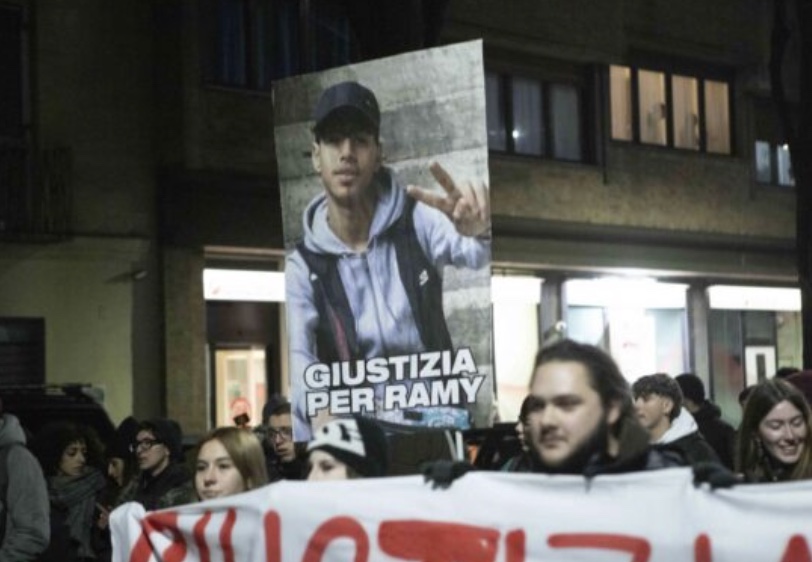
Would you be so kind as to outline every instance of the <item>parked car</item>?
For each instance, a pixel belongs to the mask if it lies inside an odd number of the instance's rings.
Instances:
[[[109,446],[113,441],[115,434],[115,426],[99,400],[100,390],[87,384],[65,384],[63,385],[38,385],[0,386],[0,398],[2,398],[3,410],[16,416],[30,436],[34,435],[45,425],[51,422],[66,420],[93,427],[105,446]]]

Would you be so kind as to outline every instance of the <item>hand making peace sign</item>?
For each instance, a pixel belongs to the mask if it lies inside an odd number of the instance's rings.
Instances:
[[[407,193],[418,201],[442,211],[453,223],[458,233],[465,236],[477,236],[486,232],[490,227],[490,207],[488,186],[484,183],[477,185],[468,182],[457,184],[438,162],[432,162],[429,168],[434,178],[444,189],[445,195],[437,194],[419,186],[411,185],[407,186]]]

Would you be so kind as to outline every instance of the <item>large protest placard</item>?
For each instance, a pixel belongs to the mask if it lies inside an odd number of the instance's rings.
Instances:
[[[811,560],[809,545],[812,537],[808,520],[812,501],[812,482],[737,486],[723,491],[694,486],[691,469],[669,469],[642,473],[598,477],[590,482],[581,477],[498,473],[469,473],[445,490],[434,490],[419,477],[386,478],[336,482],[282,482],[236,496],[145,514],[140,504],[127,504],[112,512],[114,562],[238,561],[243,562],[395,561],[452,562],[553,562],[558,561],[629,562],[805,562]]]
[[[314,426],[331,417],[363,413],[397,429],[415,426],[468,428],[490,426],[493,407],[492,331],[490,301],[490,210],[482,46],[478,41],[401,55],[280,81],[274,87],[275,142],[283,212],[286,253],[286,304],[290,378],[295,440],[309,440]]]

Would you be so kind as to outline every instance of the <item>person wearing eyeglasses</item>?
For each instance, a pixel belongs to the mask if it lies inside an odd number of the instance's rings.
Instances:
[[[131,445],[131,451],[135,456],[140,472],[139,477],[133,480],[121,493],[118,504],[133,501],[141,503],[147,511],[180,505],[197,501],[191,475],[183,461],[182,438],[182,431],[179,424],[173,420],[161,418],[141,422],[135,440]]]
[[[288,401],[276,405],[271,411],[266,421],[266,438],[269,442],[274,452],[274,458],[269,469],[270,481],[285,480],[301,480],[305,478],[305,468],[304,449],[293,441],[291,405]]]

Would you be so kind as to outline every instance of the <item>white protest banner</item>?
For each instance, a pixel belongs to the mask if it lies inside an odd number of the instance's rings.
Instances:
[[[651,562],[807,562],[811,560],[809,544],[812,539],[812,482],[739,486],[723,491],[694,486],[690,469],[672,469],[595,478],[590,483],[581,477],[469,472],[446,490],[435,490],[420,477],[385,478],[337,482],[282,482],[236,496],[146,514],[138,504],[127,504],[114,511],[111,518],[115,562],[317,562],[321,561],[530,562],[542,561]]]

